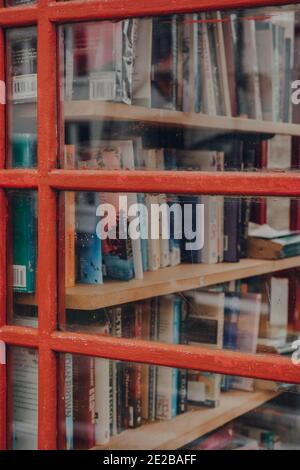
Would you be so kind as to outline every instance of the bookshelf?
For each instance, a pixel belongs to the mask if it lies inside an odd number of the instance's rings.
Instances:
[[[125,431],[110,440],[109,444],[95,447],[93,450],[126,450],[130,449],[141,450],[173,450],[182,446],[204,435],[276,397],[279,393],[275,392],[260,390],[253,392],[232,391],[221,394],[220,405],[218,408],[209,409],[205,408],[191,409],[186,413],[179,415],[171,421],[164,421],[147,424],[139,428]]]
[[[272,135],[276,134],[292,136],[300,136],[300,130],[299,125],[290,123],[267,121],[240,117],[214,116],[198,113],[190,113],[138,106],[128,105],[119,103],[83,100],[76,101],[66,101],[63,103],[64,119],[68,122],[85,122],[108,120],[117,121],[138,122],[161,127],[162,126],[184,127],[204,130],[210,132],[229,133],[229,132],[262,134],[267,135]],[[36,107],[33,105],[24,106],[19,104],[18,114],[23,118],[36,118]]]
[[[77,285],[72,288],[68,288],[66,292],[66,308],[82,310],[91,310],[149,298],[156,296],[165,295],[181,291],[203,287],[248,277],[270,273],[300,266],[300,256],[277,260],[243,259],[238,263],[222,263],[214,265],[194,264],[183,264],[173,267],[169,267],[152,272],[144,273],[144,280],[132,280],[127,282],[119,281],[107,281],[102,285]],[[28,305],[36,305],[36,299],[34,295],[22,294],[16,297],[18,303]]]

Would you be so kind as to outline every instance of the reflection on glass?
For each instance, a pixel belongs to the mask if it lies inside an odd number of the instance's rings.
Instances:
[[[12,422],[11,433],[8,437],[9,447],[15,450],[33,450],[37,449],[38,402],[38,354],[36,350],[19,347],[10,347],[8,353],[9,362],[8,363],[10,380],[8,394],[10,402],[12,405],[12,416],[7,416]]]
[[[37,40],[36,29],[35,27],[8,30],[6,35],[7,47],[7,120],[8,129],[7,150],[7,160],[6,165],[15,168],[25,168],[37,166],[37,86]]]
[[[191,449],[230,448],[247,447],[254,449],[275,449],[281,445],[293,448],[299,438],[299,397],[297,387],[267,381],[232,377],[232,389],[222,389],[227,377],[216,374],[142,364],[115,361],[76,355],[66,354],[60,356],[61,379],[60,384],[60,413],[59,434],[60,448],[75,449],[97,448],[102,449],[136,449],[145,450],[158,448],[173,449],[184,446]],[[251,380],[253,385],[251,391],[245,391],[243,384],[244,380]],[[214,433],[206,435],[208,428]],[[225,428],[217,429],[224,424]],[[212,419],[215,425],[211,425]]]
[[[229,349],[252,353],[292,354],[300,333],[299,310],[299,273],[300,233],[289,229],[298,200],[265,198],[245,198],[214,196],[188,196],[75,192],[65,192],[60,195],[64,208],[61,217],[65,237],[60,239],[61,251],[65,256],[60,256],[60,292],[61,306],[59,320],[60,328],[115,336]]]
[[[16,322],[21,325],[35,327],[37,326],[37,309],[35,293],[36,293],[37,267],[37,208],[38,204],[36,191],[26,190],[11,190],[7,193],[9,205],[8,244],[8,322]]]
[[[249,170],[267,168],[284,170],[298,167],[297,151],[292,142],[291,135],[297,135],[296,129],[282,124],[299,122],[299,107],[294,98],[299,94],[297,88],[292,85],[299,69],[297,50],[299,15],[298,7],[277,7],[252,10],[200,13],[72,24],[59,27],[61,76],[60,93],[65,132],[61,142],[74,147],[79,162],[81,154],[101,152],[107,147],[118,148],[121,140],[132,140],[135,151],[134,164],[128,166],[122,158],[120,168],[140,169]],[[214,160],[221,159],[218,163],[206,164],[202,161],[209,152]],[[110,168],[109,162],[105,161],[101,165],[95,161],[93,168]],[[152,157],[154,152],[166,154],[166,161]],[[241,117],[237,123],[232,117]],[[228,118],[220,120],[219,115]],[[61,156],[61,166],[65,164]]]

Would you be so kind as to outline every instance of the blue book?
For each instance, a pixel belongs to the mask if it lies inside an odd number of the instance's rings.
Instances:
[[[172,368],[158,367],[157,380],[157,408],[156,415],[157,419],[171,419],[177,415],[178,401],[178,368]],[[169,296],[164,296],[160,298],[160,312],[159,317],[158,340],[164,342],[178,345],[180,338],[181,312],[182,302],[181,298],[175,295],[171,295]]]
[[[76,244],[78,260],[78,266],[77,279],[79,283],[92,284],[103,284],[102,263],[101,241],[96,232],[96,227],[99,219],[96,216],[96,209],[99,203],[99,197],[98,193],[80,192],[76,196]]]
[[[238,292],[227,292],[225,295],[224,322],[224,326],[223,345],[224,349],[232,350],[232,351],[237,349],[238,329],[238,322],[240,307],[240,296]],[[233,377],[228,375],[222,377],[222,391],[227,391],[231,389],[233,382]]]

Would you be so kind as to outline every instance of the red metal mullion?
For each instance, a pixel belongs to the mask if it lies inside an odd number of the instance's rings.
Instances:
[[[1,170],[0,168],[0,187],[5,188],[14,188],[33,189],[37,189],[39,180],[38,176],[38,172],[35,170],[25,170],[13,169]]]
[[[0,27],[18,27],[30,25],[37,23],[38,11],[38,5],[29,5],[27,6],[18,7],[10,8],[0,8]]]
[[[290,0],[216,0],[190,0],[188,3],[180,0],[172,0],[168,2],[164,0],[153,0],[150,2],[141,2],[138,0],[111,0],[106,2],[92,1],[87,1],[56,2],[50,3],[49,10],[49,20],[57,22],[67,22],[71,21],[104,19],[126,17],[165,14],[209,10],[224,9],[246,7],[254,7],[271,5],[286,4],[290,3]]]
[[[38,284],[37,289],[39,313],[39,381],[38,446],[40,450],[56,449],[57,403],[56,378],[57,372],[55,352],[50,348],[49,341],[50,335],[56,328],[57,256],[57,250],[56,229],[57,225],[56,202],[56,193],[48,186],[47,179],[48,171],[54,168],[56,164],[56,33],[55,25],[51,24],[47,18],[48,0],[39,0],[38,6],[39,10],[38,27],[38,172],[41,179],[39,186],[38,213]]]
[[[14,325],[5,325],[0,328],[0,339],[10,345],[19,346],[30,348],[38,348],[39,341],[38,330],[33,328],[23,327],[18,326]]]
[[[130,192],[156,192],[188,194],[213,194],[266,196],[270,195],[283,196],[300,196],[300,174],[290,173],[268,173],[246,172],[242,173],[236,172],[217,172],[166,171],[162,172],[144,171],[99,171],[85,170],[81,171],[71,170],[54,170],[49,175],[49,183],[53,188],[61,190],[76,190]]]
[[[50,345],[53,349],[60,352],[67,352],[104,358],[160,365],[164,366],[208,371],[222,374],[226,374],[300,384],[300,368],[292,363],[291,359],[276,355],[245,354],[235,351],[219,350],[181,345],[177,345],[136,340],[114,338],[106,336],[63,332],[56,332],[51,335]]]

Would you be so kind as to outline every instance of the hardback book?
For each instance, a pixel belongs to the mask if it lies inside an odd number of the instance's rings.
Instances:
[[[257,54],[259,78],[259,82],[261,94],[262,115],[264,120],[275,121],[275,114],[273,98],[274,91],[274,83],[276,71],[274,69],[273,31],[273,24],[269,21],[255,21],[256,35],[256,40]]]
[[[244,84],[244,95],[240,98],[246,102],[241,104],[245,110],[248,117],[251,118],[261,120],[262,118],[261,96],[260,91],[259,74],[256,43],[255,26],[255,19],[248,19],[242,22],[242,41],[243,45],[242,64],[242,69]]]
[[[136,428],[142,424],[142,386],[141,382],[142,374],[142,364],[126,363],[124,367],[124,428]],[[143,304],[139,302],[136,303],[124,305],[122,309],[122,337],[127,338],[142,339],[142,313]]]
[[[214,84],[214,80],[213,65],[211,53],[210,48],[210,42],[208,32],[208,28],[205,13],[201,13],[200,16],[201,21],[199,25],[199,34],[198,38],[200,45],[200,65],[202,74],[201,87],[201,102],[202,104],[201,111],[206,114],[211,115],[216,115],[217,113],[216,90]]]
[[[151,107],[151,77],[152,55],[152,18],[139,18],[137,22],[135,44],[136,44],[133,65],[133,91],[132,104],[147,107]]]
[[[156,418],[157,388],[157,380],[158,366],[150,365],[149,368],[149,421],[154,421]],[[155,297],[151,299],[150,331],[150,340],[154,341],[158,340],[159,330],[159,297]]]
[[[131,104],[132,100],[133,68],[133,63],[135,51],[134,39],[136,35],[137,20],[133,19],[125,19],[127,20],[117,21],[93,22],[89,24],[78,24],[65,27],[73,29],[73,42],[71,51],[66,51],[66,54],[74,54],[73,67],[73,88],[72,99],[83,100],[119,101]],[[71,87],[67,83],[66,87]]]
[[[96,193],[95,198],[99,201],[98,204],[109,204],[114,208],[116,215],[116,224],[111,227],[108,225],[102,226],[103,231],[101,244],[103,259],[103,272],[104,276],[112,279],[124,280],[129,280],[133,278],[135,274],[135,267],[132,242],[127,233],[123,234],[123,230],[127,231],[127,221],[120,220],[120,216],[124,215],[121,211],[119,193]],[[88,146],[85,143],[80,150],[80,160],[78,165],[80,168],[103,169],[113,170],[122,168],[122,158],[127,159],[129,151],[133,156],[132,141],[119,141],[102,141],[102,143],[95,141]],[[139,242],[139,249],[135,250],[139,260],[139,276],[142,275],[142,263],[140,243]],[[95,211],[96,216],[96,206]],[[140,242],[140,240],[135,241]]]
[[[12,435],[7,436],[11,442],[11,447],[15,450],[32,450],[37,449],[38,445],[38,352],[34,349],[15,347],[11,350],[12,393],[13,401],[13,410]],[[38,326],[37,318],[22,315],[14,318],[14,323],[19,326],[34,328]]]
[[[115,360],[110,360],[109,380],[110,394],[110,435],[113,436],[121,432],[123,428],[123,416],[122,388],[123,379],[121,375],[123,363]],[[111,336],[122,337],[122,306],[116,306],[108,309],[107,313],[110,325],[109,332]]]
[[[250,258],[265,259],[280,259],[293,256],[296,256],[300,254],[300,234],[287,234],[289,235],[270,238],[264,238],[259,236],[255,236],[251,235],[248,239],[248,255]]]
[[[224,313],[224,292],[194,291],[188,296],[189,302],[188,313],[185,325],[185,331],[188,344],[196,346],[202,346],[219,349],[223,347]],[[221,377],[219,374],[205,373],[197,371],[188,371],[188,403],[213,407],[218,406],[221,384]]]
[[[178,369],[163,367],[158,367],[157,376],[156,418],[163,420],[170,419],[176,416],[177,412],[178,396]],[[179,339],[181,318],[181,298],[177,296],[173,295],[171,296],[164,296],[160,298],[159,324],[158,333],[158,340],[162,342],[177,344],[179,343]]]
[[[292,271],[289,276],[289,306],[288,323],[290,331],[295,331],[300,332],[300,280],[296,272]]]
[[[173,15],[160,18],[153,18],[152,41],[152,58],[151,91],[151,104],[153,108],[161,108],[173,110],[177,109],[176,97],[177,99],[177,16]]]
[[[95,359],[87,356],[73,355],[73,414],[74,424],[73,428],[74,434],[74,449],[91,449],[95,444],[95,372]]]
[[[37,98],[37,37],[36,28],[32,28],[20,29],[13,29],[8,32],[8,46],[9,48],[7,57],[8,63],[8,75],[11,81],[10,92],[14,103],[35,102]]]
[[[221,377],[219,374],[215,374],[206,372],[194,371],[188,371],[188,403],[195,406],[217,407],[219,404],[220,391],[221,383]]]
[[[12,279],[13,291],[18,292],[31,293],[35,292],[36,286],[37,249],[37,196],[36,192],[25,190],[20,191],[14,190],[11,196],[11,215],[12,245],[12,259],[13,263],[12,270]]]
[[[201,108],[201,59],[199,36],[199,15],[194,13],[185,15],[183,22],[182,57],[183,55],[183,86],[182,109],[186,112],[200,112]]]
[[[238,346],[237,342],[238,330],[238,321],[240,309],[240,296],[238,292],[225,292],[224,313],[224,324],[223,347],[225,349],[232,350],[236,350]],[[233,377],[225,374],[222,378],[222,390],[227,391],[231,389],[233,381]]]
[[[202,196],[196,198],[198,203],[204,204],[204,246],[199,252],[198,262],[210,264],[216,263],[223,258],[223,244],[221,240],[223,237],[223,223],[224,199],[220,196]],[[220,152],[200,150],[178,150],[177,153],[178,166],[181,168],[198,170],[203,171],[218,171],[224,167],[224,154]],[[221,226],[219,227],[220,222]]]
[[[236,39],[235,30],[232,24],[233,20],[231,15],[226,13],[222,13],[222,21],[221,25],[223,29],[224,45],[227,74],[228,88],[229,90],[230,106],[231,116],[237,116],[237,101],[236,78]]]
[[[187,343],[198,346],[203,345],[207,347],[222,348],[223,344],[224,316],[224,302],[225,298],[223,292],[199,291],[191,291],[186,294],[188,301],[188,313],[185,321],[184,328]]]
[[[149,420],[149,408],[150,386],[150,365],[146,364],[142,364],[141,371],[141,404],[142,418],[145,422]],[[144,340],[149,341],[151,336],[151,299],[142,302],[142,308],[143,314],[142,314],[141,337]]]
[[[24,133],[13,133],[12,138],[12,168],[31,168],[37,166],[37,138],[36,134]]]
[[[102,263],[102,246],[101,239],[97,236],[96,229],[98,221],[96,215],[97,208],[100,202],[98,193],[82,192],[78,192],[76,195],[76,248],[78,260],[78,265],[77,280],[79,283],[90,284],[103,284]]]
[[[287,334],[288,326],[288,316],[289,294],[289,281],[288,277],[284,277],[277,275],[279,276],[272,276],[270,280],[270,302],[269,325],[269,337],[277,338],[280,337],[286,338]]]
[[[30,293],[35,292],[37,256],[37,194],[33,191],[13,191],[11,203],[11,224],[13,243],[13,269],[12,278],[13,289],[17,292],[23,292]],[[12,143],[12,164],[13,168],[26,168],[35,167],[37,163],[37,141],[36,134],[13,134]]]
[[[181,233],[182,225],[181,227],[181,222],[176,219],[175,216],[170,216],[170,224],[169,231],[170,229],[169,246],[169,251],[170,265],[173,266],[180,264],[181,260],[181,241],[176,233]],[[164,165],[166,170],[173,170],[177,168],[177,149],[164,149]],[[180,206],[180,198],[176,196],[172,195],[166,195],[167,201],[171,209],[176,205]]]
[[[259,328],[259,320],[261,309],[261,295],[259,294],[249,293],[240,295],[240,308],[237,327],[237,350],[243,352],[256,354]],[[246,378],[234,376],[233,383],[233,388],[249,391],[252,391],[254,387],[254,380],[251,378]]]

